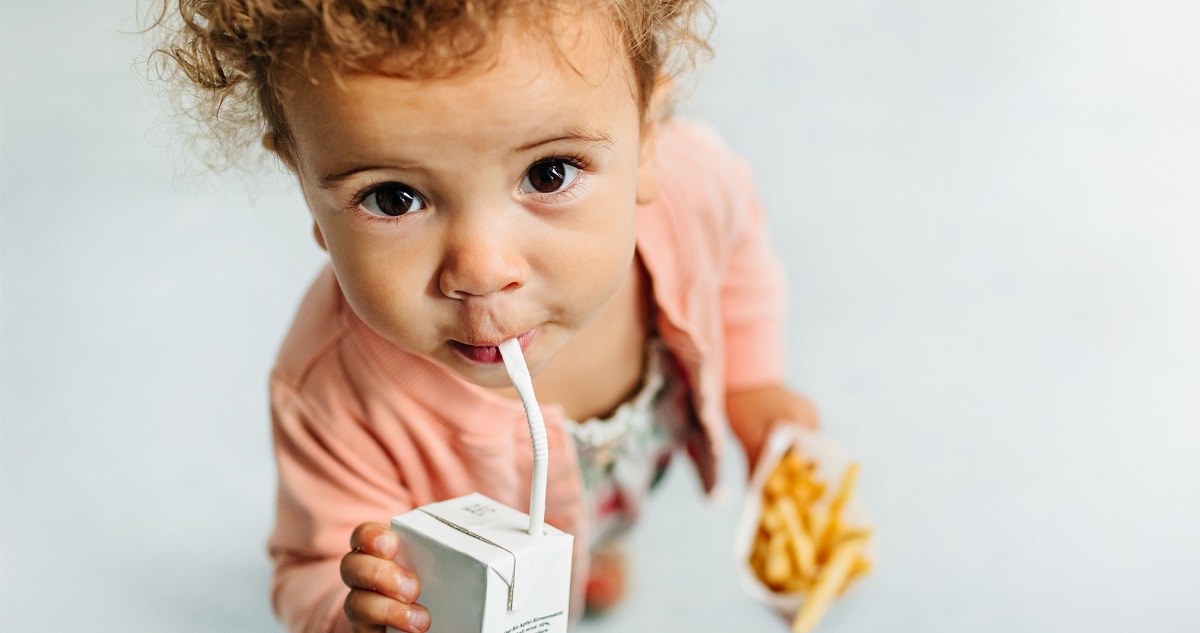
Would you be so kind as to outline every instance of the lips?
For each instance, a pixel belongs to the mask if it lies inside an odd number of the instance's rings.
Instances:
[[[499,351],[498,344],[508,339],[503,339],[490,344],[475,345],[453,340],[449,342],[450,346],[467,359],[473,362],[484,364],[493,364],[502,363],[503,359]],[[528,347],[536,330],[531,330],[517,337],[523,352]]]

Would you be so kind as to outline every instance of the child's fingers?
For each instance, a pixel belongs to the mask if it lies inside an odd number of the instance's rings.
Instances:
[[[420,592],[420,584],[415,574],[393,561],[379,558],[360,552],[351,552],[343,557],[340,570],[343,582],[349,587],[370,590],[404,602],[415,602]]]
[[[354,589],[347,597],[343,607],[346,614],[358,631],[362,625],[384,625],[412,633],[422,633],[428,629],[430,624],[430,616],[428,611],[420,605],[401,602],[368,590]]]
[[[814,404],[807,397],[792,394],[792,398],[787,405],[788,410],[786,416],[788,420],[797,422],[811,430],[816,430],[819,426],[819,414]]]
[[[399,551],[399,538],[390,528],[378,523],[363,523],[356,528],[351,537],[351,550],[382,558],[393,559]]]

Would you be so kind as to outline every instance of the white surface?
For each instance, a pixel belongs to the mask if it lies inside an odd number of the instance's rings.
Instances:
[[[885,566],[833,610],[823,631],[1200,631],[1200,459],[1200,60],[1200,6],[1190,0],[962,1],[874,0],[823,3],[741,0],[727,3],[714,60],[689,110],[708,116],[753,163],[790,276],[793,301],[789,344],[793,381],[819,402],[827,428],[864,461],[862,484],[883,532]],[[103,25],[129,28],[130,1],[0,4],[0,159],[2,376],[0,630],[229,632],[275,630],[266,599],[268,569],[263,543],[271,523],[273,481],[265,398],[266,371],[298,298],[322,259],[310,237],[301,200],[283,176],[251,180],[252,197],[234,176],[199,184],[176,181],[167,153],[150,143],[150,103],[129,61],[138,44]],[[740,463],[726,464],[727,503],[713,510],[698,499],[694,475],[677,467],[633,539],[636,594],[592,631],[783,631],[775,616],[738,593],[729,558]]]
[[[531,621],[545,622],[534,626],[538,633],[563,633],[567,630],[572,566],[573,536],[550,526],[536,536],[528,534],[529,516],[476,492],[461,497],[424,506],[391,518],[391,529],[402,539],[406,558],[422,582],[421,603],[428,609],[439,630],[448,633],[533,633],[525,627]]]

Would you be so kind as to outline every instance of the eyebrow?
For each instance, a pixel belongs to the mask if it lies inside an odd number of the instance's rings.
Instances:
[[[611,149],[613,141],[611,136],[601,132],[597,133],[578,129],[572,129],[560,134],[517,147],[516,151],[521,152],[530,150],[545,145],[560,141],[579,141],[604,147],[606,149]]]
[[[613,142],[611,135],[603,133],[596,133],[575,129],[516,147],[514,152],[525,152],[546,145],[562,141],[571,141],[582,142],[602,147],[611,150]],[[367,165],[355,167],[341,172],[320,176],[319,185],[322,189],[332,189],[356,174],[367,171],[389,169],[411,169],[415,167],[395,165],[388,166],[382,165]]]
[[[372,170],[395,169],[397,166],[371,165],[355,167],[341,172],[321,176],[319,180],[319,186],[323,189],[331,189],[336,188],[342,182],[359,173]]]

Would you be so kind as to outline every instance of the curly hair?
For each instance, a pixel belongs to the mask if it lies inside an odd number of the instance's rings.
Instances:
[[[495,44],[496,22],[508,18],[524,18],[530,25],[546,24],[545,16],[572,10],[603,10],[611,19],[619,45],[628,49],[640,111],[646,116],[656,81],[677,76],[710,51],[707,40],[712,24],[712,9],[705,0],[414,0],[163,0],[161,11],[148,28],[163,33],[151,56],[156,77],[167,82],[165,91],[179,111],[199,124],[198,154],[210,168],[218,169],[235,164],[244,151],[269,133],[279,148],[291,144],[280,104],[277,81],[281,73],[299,68],[311,72],[314,61],[335,70],[381,70],[384,61],[389,75],[421,80],[447,77],[483,59]]]

